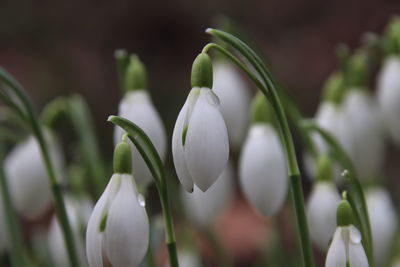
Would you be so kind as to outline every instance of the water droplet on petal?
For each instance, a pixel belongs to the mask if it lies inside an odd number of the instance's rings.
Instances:
[[[141,194],[139,194],[138,197],[138,202],[141,207],[145,207],[145,205],[146,205],[144,196]]]
[[[350,237],[350,241],[355,244],[357,244],[361,243],[361,238],[362,240],[361,234],[357,228],[353,226],[351,226],[349,227]]]

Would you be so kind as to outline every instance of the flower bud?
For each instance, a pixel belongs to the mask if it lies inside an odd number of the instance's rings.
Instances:
[[[377,93],[377,97],[384,124],[387,131],[394,143],[398,146],[400,146],[400,122],[399,118],[400,110],[400,57],[397,55],[393,55],[385,59],[382,69],[378,76],[377,88],[378,87]],[[400,46],[400,39],[399,44]]]
[[[286,198],[288,185],[286,161],[284,151],[279,136],[274,127],[266,123],[259,123],[251,126],[240,156],[239,166],[240,176],[240,183],[244,194],[251,204],[255,207],[257,211],[264,215],[270,215],[276,213],[282,206]]]
[[[196,87],[191,90],[187,99],[179,114],[174,128],[172,140],[172,151],[175,168],[178,177],[185,190],[192,193],[194,184],[204,192],[216,181],[224,169],[229,157],[229,145],[227,129],[223,118],[219,108],[220,106],[219,99],[211,89],[205,87],[201,88]]]
[[[398,222],[396,211],[393,205],[388,192],[383,188],[372,188],[366,191],[366,199],[372,232],[374,253],[374,259],[377,266],[382,266],[390,255],[391,247],[393,243],[397,228]]]
[[[218,217],[231,201],[234,195],[233,172],[232,164],[229,161],[225,169],[212,187],[204,193],[195,186],[193,193],[189,193],[183,189],[181,194],[186,214],[196,225],[205,229],[212,229]]]
[[[150,97],[147,91],[143,90],[135,90],[133,91],[128,91],[123,98],[119,106],[119,116],[127,119],[138,125],[147,134],[154,145],[161,158],[164,160],[166,155],[166,136],[164,127],[160,117],[151,101]],[[153,181],[151,173],[141,155],[132,142],[128,140],[132,153],[132,166],[133,174],[138,184],[144,187]],[[114,143],[118,145],[124,132],[121,128],[116,126],[114,129]]]
[[[229,140],[231,147],[238,150],[244,139],[249,123],[248,118],[250,99],[250,91],[232,64],[226,61],[218,60],[214,65],[214,71],[213,90],[219,98],[221,104],[220,108],[228,130]]]
[[[7,156],[5,160],[5,172],[9,187],[11,198],[17,212],[21,215],[27,218],[36,218],[44,213],[50,207],[52,200],[52,195],[49,180],[39,145],[35,137],[31,136],[22,143],[17,145]],[[55,169],[55,173],[60,179],[64,162],[62,153],[60,147],[50,132],[45,132],[45,138],[47,142],[51,159]]]
[[[336,228],[336,210],[341,199],[334,184],[329,180],[327,181],[317,181],[312,190],[307,205],[307,215],[309,223],[310,233],[312,239],[316,244],[320,250],[325,251],[328,247],[331,238]]]

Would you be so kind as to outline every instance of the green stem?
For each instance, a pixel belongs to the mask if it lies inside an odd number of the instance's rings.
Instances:
[[[72,232],[66,211],[65,206],[60,187],[58,183],[51,159],[49,153],[48,147],[44,138],[43,132],[38,120],[37,115],[30,100],[22,86],[5,71],[4,69],[0,68],[0,78],[2,82],[12,90],[21,102],[26,111],[27,119],[34,135],[37,139],[51,186],[53,195],[54,196],[56,213],[62,228],[65,242],[69,256],[71,267],[78,267],[79,265],[74,243]]]
[[[314,262],[306,215],[304,205],[303,191],[301,183],[301,178],[296,156],[293,140],[285,113],[276,89],[276,86],[269,73],[262,61],[255,53],[252,49],[236,37],[230,34],[214,29],[208,29],[207,32],[215,36],[220,38],[235,48],[251,63],[263,80],[263,83],[259,82],[255,82],[258,87],[273,106],[278,120],[280,131],[288,162],[288,173],[290,178],[295,206],[297,224],[301,246],[304,266],[309,267],[314,267]],[[242,64],[238,64],[238,60],[232,60],[232,57],[227,57],[230,59],[242,69]],[[253,80],[254,75],[248,75]],[[250,73],[250,70],[245,72]]]
[[[0,185],[3,204],[5,215],[5,219],[8,229],[8,239],[11,245],[11,250],[10,250],[12,266],[17,267],[22,266],[26,266],[27,262],[26,261],[21,233],[21,228],[15,212],[14,212],[11,198],[10,193],[8,189],[8,184],[5,175],[3,167],[3,147],[0,147]]]

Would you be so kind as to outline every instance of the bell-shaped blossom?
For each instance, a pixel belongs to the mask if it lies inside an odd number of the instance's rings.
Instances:
[[[389,56],[384,62],[381,72],[379,73],[377,87],[378,87],[377,94],[378,99],[379,107],[382,113],[382,117],[386,128],[390,135],[392,139],[396,144],[400,146],[400,122],[399,118],[400,110],[400,56]]]
[[[185,190],[182,189],[182,198],[186,214],[192,222],[205,229],[211,229],[222,211],[227,208],[233,197],[234,192],[233,175],[233,169],[232,165],[229,161],[225,169],[213,186],[204,193],[195,186],[193,193],[189,193]]]
[[[104,258],[114,267],[138,266],[146,254],[149,242],[149,223],[146,211],[144,207],[143,200],[139,197],[134,180],[132,175],[128,174],[115,173],[111,178],[104,192],[96,204],[88,224],[86,235],[86,250],[88,261],[90,267],[103,267]]]
[[[338,103],[334,103],[330,101],[323,101],[320,105],[315,116],[315,122],[318,126],[327,131],[335,137],[339,143],[345,150],[348,146],[347,145],[348,142],[346,138],[347,134],[346,135],[347,127],[345,124],[342,107]],[[322,155],[328,153],[329,149],[328,145],[318,133],[311,134],[311,136],[316,148],[319,155]],[[316,173],[316,164],[308,154],[304,155],[305,166],[307,173],[310,177],[315,177]],[[340,171],[336,166],[335,171],[334,178],[339,177]]]
[[[390,256],[391,247],[393,243],[397,228],[398,222],[396,211],[393,205],[388,192],[383,188],[372,188],[366,191],[366,199],[372,232],[374,253],[374,259],[378,267],[385,263],[386,259]]]
[[[11,198],[17,212],[21,215],[27,218],[34,218],[41,215],[51,205],[52,197],[51,188],[45,166],[37,140],[32,135],[26,140],[15,147],[7,156],[5,160],[5,172],[9,187]],[[55,173],[60,176],[64,163],[62,152],[60,147],[53,136],[49,132],[45,132],[45,136],[49,149],[50,157],[53,163],[55,169]]]
[[[352,225],[347,226],[338,226],[335,232],[333,237],[332,242],[328,251],[326,261],[326,267],[337,267],[341,266],[362,267],[367,267],[369,266],[367,257],[361,242],[361,235],[357,228]],[[351,265],[346,265],[348,263]]]
[[[172,152],[176,172],[181,183],[188,192],[193,192],[193,183],[204,192],[216,181],[224,169],[229,157],[229,145],[227,129],[223,118],[219,108],[220,106],[219,100],[215,93],[210,89],[205,87],[194,87],[191,91],[185,103],[178,116],[174,129],[172,141]]]
[[[328,246],[336,227],[336,209],[341,200],[341,199],[335,185],[331,182],[327,181],[317,181],[313,188],[307,203],[307,214],[311,237],[320,250],[325,251],[328,247]]]
[[[220,99],[221,104],[220,109],[226,123],[231,147],[238,149],[243,142],[248,127],[249,119],[248,117],[250,104],[250,91],[234,67],[230,62],[219,60],[213,64],[214,74],[213,89]]]
[[[288,186],[287,169],[286,159],[279,135],[271,124],[265,123],[258,123],[251,126],[243,147],[240,157],[239,169],[240,173],[240,183],[245,196],[254,207],[263,215],[270,215],[276,213],[282,206],[286,198]]]
[[[166,135],[164,126],[160,117],[152,102],[148,92],[146,90],[138,89],[139,90],[127,91],[119,105],[119,116],[127,119],[138,125],[149,137],[162,159],[165,159],[166,153]],[[131,144],[133,173],[139,186],[147,186],[153,179],[151,173],[142,157],[131,141],[127,141]],[[116,126],[114,132],[114,143],[117,144],[121,139],[124,132],[120,127]]]
[[[75,246],[80,264],[80,266],[87,266],[85,251],[84,240],[82,234],[82,230],[85,230],[90,215],[93,209],[93,205],[90,199],[86,197],[82,197],[78,199],[66,198],[65,204],[67,213],[74,238]],[[69,255],[66,247],[62,230],[57,218],[53,216],[47,235],[48,248],[53,262],[56,266],[65,267],[70,266]]]
[[[375,101],[366,90],[354,88],[349,90],[345,96],[343,104],[344,120],[346,124],[346,136],[343,137],[347,139],[346,149],[353,162],[359,176],[363,179],[369,179],[374,178],[378,175],[382,168],[384,160],[385,150],[384,136],[383,126],[381,122],[381,117],[377,105]]]

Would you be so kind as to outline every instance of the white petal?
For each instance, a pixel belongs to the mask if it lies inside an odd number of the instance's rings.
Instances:
[[[245,195],[250,202],[261,213],[265,215],[270,215],[276,213],[284,203],[287,193],[288,182],[286,161],[282,145],[278,135],[272,126],[265,124],[252,125],[248,136],[244,144],[240,159],[240,182]]]
[[[317,182],[314,187],[312,191],[309,199],[307,205],[307,212],[310,229],[310,234],[313,240],[318,246],[321,250],[325,251],[328,247],[330,239],[331,239],[336,227],[336,210],[339,203],[341,199],[337,190],[333,183],[325,182]]]
[[[344,119],[347,125],[351,125],[351,127],[347,127],[347,137],[349,140],[349,154],[353,161],[359,176],[364,179],[376,178],[382,168],[385,157],[385,148],[383,132],[383,127],[375,101],[368,93],[368,92],[361,89],[351,89],[346,95],[343,105]]]
[[[144,90],[130,91],[126,93],[119,106],[119,116],[123,117],[137,124],[147,134],[154,145],[161,158],[164,160],[166,155],[166,135],[164,127],[160,117],[157,111],[152,103],[148,92]],[[132,166],[133,174],[137,182],[142,186],[148,185],[153,179],[152,175],[145,162],[136,148],[131,141],[129,141],[132,151]],[[123,131],[120,127],[116,126],[114,132],[114,140],[115,144],[120,143]]]
[[[186,165],[186,162],[183,149],[182,138],[183,132],[183,128],[188,107],[188,103],[185,103],[178,116],[174,129],[172,139],[172,152],[175,169],[178,177],[185,190],[189,192],[193,192],[193,182]]]
[[[103,234],[99,230],[100,223],[106,211],[108,206],[114,197],[119,187],[119,175],[113,175],[110,180],[105,190],[96,204],[93,210],[93,212],[89,219],[86,234],[86,253],[88,261],[90,267],[103,267]]]
[[[229,141],[232,147],[239,149],[239,148],[243,141],[248,127],[250,98],[250,92],[246,85],[237,72],[233,65],[226,61],[217,61],[213,66],[214,73],[213,74],[214,79],[213,84],[213,90],[219,97],[221,104],[220,109],[226,123],[229,137]]]
[[[382,265],[387,258],[390,252],[394,237],[396,232],[398,220],[396,215],[396,211],[393,205],[388,192],[383,188],[373,188],[366,191],[366,198],[372,233],[373,238],[374,258],[377,266]]]
[[[10,153],[5,160],[5,172],[9,187],[13,203],[18,213],[27,218],[35,218],[41,215],[50,206],[52,199],[51,189],[45,166],[43,161],[38,143],[34,137],[30,136],[27,140],[15,147]],[[63,165],[61,150],[53,137],[49,134],[45,132],[45,137],[49,145],[51,158],[54,164],[56,175],[60,176]]]
[[[367,257],[364,250],[362,243],[353,244],[355,243],[350,242],[349,245],[349,258],[350,266],[353,267],[367,267],[369,266]]]
[[[220,111],[219,106],[218,98],[209,88],[201,88],[199,97],[195,105],[189,121],[184,150],[187,167],[190,174],[194,182],[202,191],[206,191],[217,179],[225,167],[229,156],[229,147],[228,136],[226,126]]]
[[[225,209],[232,199],[234,187],[233,182],[233,169],[232,165],[229,161],[225,169],[213,186],[205,192],[202,192],[199,188],[195,187],[192,194],[182,190],[181,194],[186,214],[196,225],[207,229],[211,229],[216,221],[221,212]]]
[[[342,228],[338,226],[334,234],[333,239],[328,251],[326,259],[325,267],[345,267],[346,265],[346,250],[344,241],[342,235]]]
[[[138,266],[144,257],[147,251],[149,240],[149,224],[147,215],[145,209],[138,203],[138,195],[133,184],[133,177],[130,175],[121,175],[121,184],[119,190],[112,202],[108,214],[105,232],[105,247],[107,256],[113,267]]]
[[[386,127],[394,142],[400,145],[400,122],[399,118],[400,110],[400,57],[396,56],[389,56],[385,61],[382,69],[378,77],[378,85],[377,95],[380,107]]]

